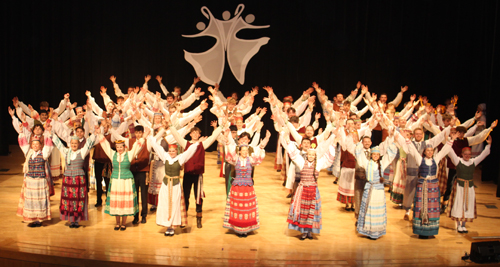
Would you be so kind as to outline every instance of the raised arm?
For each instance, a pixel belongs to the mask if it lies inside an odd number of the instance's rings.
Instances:
[[[491,144],[491,137],[490,135],[487,141],[489,143],[486,145],[484,149],[481,153],[481,154],[476,157],[473,159],[476,166],[481,162],[490,154]]]
[[[64,146],[64,145],[57,136],[55,133],[52,137],[53,145],[58,148],[61,153],[65,155],[67,154],[68,150],[68,148]]]
[[[149,136],[148,138],[148,142],[151,144],[152,148],[158,157],[164,162],[171,158],[168,152],[164,150],[162,146],[155,140],[154,136]]]

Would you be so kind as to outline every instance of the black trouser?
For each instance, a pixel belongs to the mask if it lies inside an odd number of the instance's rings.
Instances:
[[[102,186],[102,180],[104,179],[106,187],[106,195],[109,188],[109,184],[110,180],[109,178],[103,178],[102,174],[104,167],[104,163],[102,163],[95,161],[94,165],[94,169],[96,181],[96,185],[97,195],[96,193],[97,199],[97,204],[102,204],[102,200],[101,198],[103,193]]]
[[[198,184],[199,174],[194,174],[184,173],[183,184],[182,183],[186,209],[186,213],[188,210],[189,206],[189,202],[191,189],[194,184],[194,191],[195,199],[197,198]],[[201,197],[200,199],[200,204],[196,204],[196,212],[201,214],[202,210],[203,199]]]
[[[146,186],[146,172],[133,172],[135,186],[138,198],[139,200],[139,192],[140,192],[141,212],[141,217],[145,217],[147,216],[148,208],[148,186]],[[138,218],[139,214],[140,213],[136,213],[134,217]],[[140,191],[139,190],[140,187]]]
[[[452,169],[450,168],[448,173],[447,186],[446,192],[444,193],[443,197],[443,201],[448,201],[450,197],[452,188],[453,186],[453,182],[456,175],[456,169]]]

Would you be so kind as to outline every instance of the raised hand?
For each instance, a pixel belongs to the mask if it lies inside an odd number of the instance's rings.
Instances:
[[[116,78],[113,74],[111,77],[110,75],[110,79],[113,83],[114,85],[116,82]]]
[[[201,142],[201,143],[205,141],[207,138],[207,136],[204,136],[199,138],[199,142]]]
[[[161,83],[162,85],[162,77],[158,75],[157,74],[156,79],[160,85]]]
[[[476,111],[474,119],[475,118],[477,120],[481,118],[482,114],[482,111]]]
[[[405,86],[401,86],[401,92],[403,93],[407,91],[408,90],[408,86],[406,84]]]
[[[261,109],[259,116],[262,118],[267,112],[267,108],[265,107]]]
[[[423,96],[422,99],[422,104],[425,105],[428,103],[428,100],[426,96]]]
[[[416,97],[416,94],[414,94],[410,96],[410,100],[411,102],[415,101]]]
[[[64,99],[67,100],[69,99],[70,95],[71,94],[67,93],[65,94],[64,95]]]
[[[251,94],[254,98],[258,93],[259,87],[257,86],[256,86],[252,88]]]
[[[303,93],[304,96],[309,96],[310,94],[314,92],[314,88],[312,87],[310,87],[305,91]]]
[[[319,120],[321,117],[321,113],[318,113],[318,111],[315,115],[315,120]]]
[[[87,90],[86,92],[85,90],[85,94],[87,97],[91,97],[91,92]]]
[[[200,77],[195,77],[193,80],[193,84],[195,85],[201,80]]]
[[[17,96],[12,99],[13,105],[15,108],[18,107],[19,101]]]
[[[145,83],[146,83],[151,79],[151,75],[147,74],[149,75],[146,75],[144,79],[145,79]]]
[[[365,94],[369,91],[368,88],[369,87],[365,85],[361,85],[362,94],[364,95]]]
[[[215,91],[219,90],[220,85],[217,83],[215,83],[214,87]]]
[[[491,145],[492,143],[492,138],[490,134],[486,140],[487,144]]]
[[[100,94],[103,96],[106,94],[107,90],[108,89],[103,86],[101,86],[100,89]]]
[[[202,119],[203,118],[202,115],[197,115],[199,116],[195,117],[193,121],[196,123],[200,122]]]
[[[204,92],[202,92],[200,87],[196,88],[195,88],[194,92],[197,97],[202,96],[206,93]]]
[[[312,86],[317,92],[319,89],[319,85],[315,82],[314,83],[313,81]]]
[[[491,125],[491,127],[492,129],[496,127],[498,123],[498,120],[495,120]]]
[[[32,106],[29,104],[28,103],[28,107],[30,111],[33,111],[34,110]]]
[[[207,104],[206,99],[203,99],[201,103],[200,104],[200,109],[203,111],[208,108],[208,102]]]
[[[213,121],[211,121],[210,126],[212,126],[215,130],[217,127],[217,121],[215,120]]]
[[[258,115],[259,113],[262,109],[261,107],[257,107],[256,110],[255,114]]]
[[[14,117],[15,111],[16,110],[12,109],[9,105],[8,110],[8,111],[11,117]]]

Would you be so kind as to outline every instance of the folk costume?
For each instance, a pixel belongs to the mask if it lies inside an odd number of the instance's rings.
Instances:
[[[413,202],[413,216],[412,223],[413,233],[423,237],[437,235],[439,231],[440,209],[440,197],[439,182],[437,176],[437,172],[438,168],[437,163],[448,154],[451,149],[453,142],[449,140],[439,153],[431,158],[423,157],[414,145],[412,145],[411,141],[407,139],[407,148],[408,152],[416,161],[420,163],[418,167],[418,178],[415,190],[415,196]],[[428,144],[424,149],[424,154],[426,148],[433,148],[432,144]]]
[[[172,158],[168,151],[165,151],[156,141],[154,137],[149,137],[149,141],[156,154],[164,163],[164,174],[165,173],[159,194],[157,212],[156,223],[161,226],[168,227],[167,231],[165,232],[165,236],[174,236],[174,227],[187,225],[187,214],[185,209],[184,198],[180,182],[180,174],[181,168],[195,153],[198,147],[198,142],[192,145],[182,153]],[[169,145],[169,149],[173,148],[177,149],[177,145]]]
[[[263,160],[265,156],[265,150],[259,146],[255,147],[253,153],[244,158],[237,154],[235,145],[228,145],[228,149],[226,152],[226,161],[235,166],[235,174],[226,204],[223,226],[225,228],[234,230],[239,235],[246,236],[246,234],[260,228],[259,221],[258,204],[251,175],[253,167],[259,165]]]
[[[70,228],[78,227],[78,222],[81,220],[88,221],[88,197],[87,184],[84,166],[84,159],[89,153],[94,144],[96,136],[94,135],[87,139],[83,148],[74,151],[70,148],[65,147],[57,136],[58,135],[53,135],[53,143],[59,150],[63,154],[66,161],[66,167],[64,173],[64,178],[62,183],[60,205],[60,216],[61,220],[67,220],[71,221]],[[78,137],[72,137],[72,140],[78,140]]]
[[[307,154],[305,159],[300,150],[298,150],[293,142],[289,142],[286,149],[291,159],[300,172],[299,176],[300,181],[293,197],[289,211],[287,220],[289,229],[300,231],[303,235],[301,239],[305,238],[305,233],[312,240],[312,233],[319,234],[322,226],[321,201],[319,190],[317,186],[317,181],[320,170],[326,168],[332,164],[335,156],[335,146],[330,146],[325,154],[312,162],[307,160]]]
[[[28,226],[30,227],[41,226],[41,222],[45,220],[51,220],[51,215],[49,195],[49,169],[47,161],[53,149],[53,145],[51,137],[49,133],[46,133],[40,138],[34,136],[32,142],[43,142],[44,144],[42,149],[35,151],[29,147],[32,145],[28,143],[23,133],[20,133],[18,140],[19,144],[26,158],[23,169],[24,175],[24,179],[17,211],[17,216],[22,217],[24,222],[29,222]]]

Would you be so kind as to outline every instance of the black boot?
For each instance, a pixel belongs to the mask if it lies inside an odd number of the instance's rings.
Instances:
[[[202,228],[202,214],[203,213],[199,212],[196,217],[197,217],[197,228]]]

